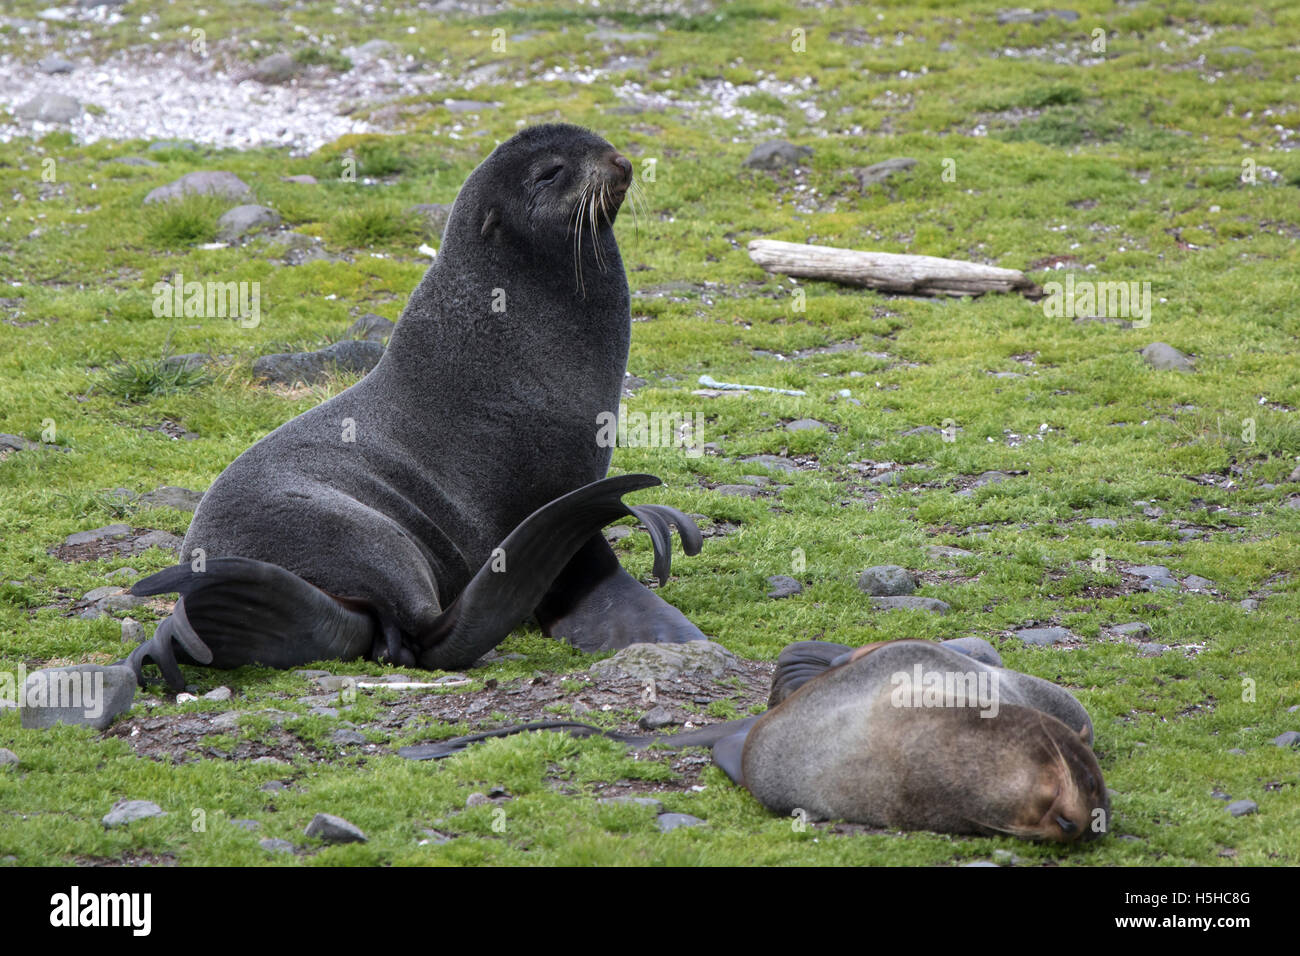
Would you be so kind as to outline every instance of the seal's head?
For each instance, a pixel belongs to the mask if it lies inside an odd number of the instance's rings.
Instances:
[[[1032,840],[1067,843],[1098,838],[1108,830],[1110,813],[1108,797],[1097,760],[1088,742],[1089,735],[1087,726],[1075,731],[1049,715],[1017,715],[1027,726],[1026,752],[1034,761],[1033,784],[1025,796],[1023,812],[1007,830],[1015,835]]]
[[[552,260],[557,250],[573,260],[575,275],[581,275],[583,257],[590,256],[601,271],[607,271],[616,253],[611,227],[634,181],[632,163],[605,140],[588,130],[569,124],[549,124],[526,128],[496,148],[470,176],[458,196],[448,228],[448,238],[460,242],[505,246],[514,250],[529,249]]]

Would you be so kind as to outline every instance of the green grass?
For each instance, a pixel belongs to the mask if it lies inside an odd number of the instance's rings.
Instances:
[[[0,669],[121,657],[120,621],[71,616],[68,604],[127,565],[143,576],[172,562],[164,552],[68,565],[47,552],[72,532],[118,521],[183,533],[187,514],[133,509],[110,489],[204,488],[251,442],[347,385],[346,380],[292,394],[253,385],[252,358],[287,347],[320,347],[366,310],[396,318],[427,264],[410,204],[449,201],[477,161],[521,124],[564,119],[596,129],[637,163],[657,159],[645,214],[617,228],[635,299],[631,371],[649,382],[627,403],[630,411],[697,413],[724,455],[693,458],[666,448],[618,448],[614,468],[662,475],[666,486],[643,496],[739,526],[675,565],[663,595],[737,655],[769,661],[791,640],[992,639],[1010,666],[1063,684],[1090,710],[1116,817],[1110,838],[1079,850],[927,834],[835,835],[772,816],[713,767],[689,790],[665,757],[635,760],[612,742],[545,735],[496,741],[438,765],[403,762],[392,748],[473,728],[431,722],[366,732],[377,753],[342,757],[328,741],[339,720],[306,715],[304,680],[265,669],[190,672],[203,689],[231,685],[237,710],[292,709],[285,731],[311,751],[287,769],[215,757],[173,765],[136,757],[125,741],[85,730],[23,731],[12,711],[0,711],[0,740],[22,763],[0,771],[0,853],[26,865],[169,858],[187,864],[379,863],[954,864],[1010,848],[1029,865],[1252,865],[1300,863],[1300,755],[1270,740],[1299,726],[1300,509],[1286,507],[1299,454],[1300,152],[1279,147],[1296,123],[1293,50],[1300,14],[1290,3],[1073,4],[1081,20],[999,27],[994,3],[796,9],[775,3],[724,4],[704,16],[664,15],[619,1],[592,11],[542,2],[446,24],[420,13],[225,3],[143,1],[117,26],[46,23],[54,32],[87,29],[97,55],[140,44],[138,13],[163,37],[184,37],[195,22],[238,50],[254,39],[275,50],[295,24],[330,42],[318,62],[344,70],[331,51],[383,37],[425,65],[501,62],[497,84],[415,100],[399,135],[348,137],[304,158],[277,151],[172,150],[147,154],[159,168],[121,165],[146,143],[77,143],[64,133],[0,144],[8,203],[0,234],[0,430],[55,445],[0,460]],[[1152,326],[1137,330],[1046,316],[1041,305],[1016,296],[932,301],[801,282],[807,308],[796,312],[792,282],[762,274],[744,250],[757,237],[980,260],[1050,279],[1150,282]],[[335,260],[286,268],[260,243],[204,250],[228,202],[141,205],[148,190],[205,167],[233,171],[294,230],[322,237]],[[626,78],[688,104],[709,104],[719,83],[747,84],[739,104],[763,122],[757,129],[695,105],[629,114],[610,83],[541,82],[544,70],[603,64],[609,55],[585,35],[609,25],[659,37],[624,46],[652,66]],[[187,281],[260,282],[263,322],[253,330],[228,320],[155,318],[150,288],[180,272]],[[587,658],[524,627],[475,681],[547,679],[563,690],[559,714],[583,691]],[[853,582],[863,566],[896,562],[927,575],[922,592],[951,604],[948,616],[874,612]],[[779,479],[788,486],[764,500],[723,499],[706,488],[759,471],[736,458],[780,451],[816,456],[819,468]],[[663,781],[666,809],[694,813],[708,826],[659,835],[649,810],[595,803],[598,783]],[[256,839],[277,836],[308,846],[301,829],[321,809],[350,818],[371,841],[294,858],[265,854]],[[1157,563],[1214,580],[1220,596],[1123,589],[1116,563]],[[749,148],[775,134],[815,150],[803,174],[743,170]],[[118,798],[155,799],[169,816],[106,832],[98,820]],[[1005,635],[1014,627],[1059,623],[1083,638],[1075,648],[1027,648]],[[231,357],[201,377],[173,379],[155,358],[167,349]],[[806,391],[807,395],[692,395],[699,375]],[[1196,356],[1194,375],[1151,371],[1137,353],[1156,340]],[[906,155],[919,165],[880,188],[860,191],[849,170]],[[1148,659],[1104,628],[1141,619],[1171,651]],[[902,487],[877,488],[852,466],[868,460],[908,467]],[[651,547],[640,533],[617,546],[631,572],[648,578]],[[441,106],[448,95],[505,103],[471,122]],[[212,742],[217,755],[271,731],[264,716]],[[763,597],[768,575],[794,574],[805,592],[778,602]],[[959,496],[962,478],[995,469],[1025,473]],[[505,804],[464,809],[466,796],[500,785],[513,795]],[[362,694],[349,720],[378,724],[387,704]],[[782,360],[763,356],[851,341],[860,349]],[[1255,815],[1232,819],[1213,789],[1260,804]],[[1105,60],[1085,65],[1094,26],[1107,30]],[[790,434],[783,422],[815,417],[833,430]],[[974,551],[956,562],[926,556],[931,543]],[[535,35],[491,52],[494,28]],[[744,714],[722,687],[708,714]],[[956,440],[901,432],[952,422]],[[15,0],[13,17],[36,18],[42,0]],[[200,436],[176,442],[157,426],[167,420]],[[280,182],[303,171],[321,178],[316,188]],[[42,183],[42,160],[53,157],[59,181]],[[6,34],[8,52],[28,57],[24,39]],[[239,817],[261,822],[255,835],[229,825]],[[836,42],[859,29],[882,43]],[[456,839],[421,846],[429,827]],[[271,795],[258,787],[287,778],[293,787]],[[1118,527],[1090,529],[1087,517],[1115,518]],[[676,282],[687,294],[643,295]],[[335,672],[381,673],[360,661]],[[1207,532],[1184,542],[1180,525]]]

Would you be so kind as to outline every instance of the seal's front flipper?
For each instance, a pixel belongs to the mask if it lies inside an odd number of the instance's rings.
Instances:
[[[512,531],[451,605],[440,615],[428,632],[414,637],[420,666],[430,669],[453,669],[466,667],[495,646],[536,608],[561,572],[586,541],[606,525],[633,512],[620,498],[625,494],[662,483],[655,476],[635,474],[603,479],[578,489],[551,502],[534,512]]]
[[[160,623],[152,639],[137,647],[126,662],[143,684],[143,667],[149,660],[158,665],[170,689],[181,690],[186,684],[178,664],[194,663],[228,669],[253,664],[284,668],[323,659],[354,659],[368,653],[379,632],[372,616],[352,608],[282,567],[244,557],[209,558],[202,571],[182,563],[138,581],[131,590],[132,595],[143,596],[178,592],[180,596],[171,615]]]
[[[853,649],[845,645],[827,642],[803,641],[786,646],[779,654],[768,703],[769,708],[777,706],[800,687],[836,665],[846,662]]]

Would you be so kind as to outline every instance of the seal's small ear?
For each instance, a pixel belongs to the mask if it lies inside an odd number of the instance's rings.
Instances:
[[[1090,736],[1088,725],[1084,722],[1079,731],[1079,736],[1082,742],[1086,745],[1091,745],[1091,734]]]
[[[484,219],[480,234],[481,238],[486,239],[500,224],[501,218],[498,210],[494,207],[488,211]]]

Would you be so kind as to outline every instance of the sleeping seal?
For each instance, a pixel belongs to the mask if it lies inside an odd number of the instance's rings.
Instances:
[[[156,663],[173,689],[185,684],[178,662],[230,668],[253,663],[285,668],[320,659],[369,657],[434,669],[467,667],[533,613],[545,631],[590,652],[648,641],[687,641],[704,637],[683,615],[625,572],[599,530],[624,515],[635,514],[653,537],[655,574],[663,583],[669,571],[670,527],[676,525],[687,554],[699,553],[701,534],[688,517],[666,506],[622,504],[621,495],[661,483],[647,474],[605,478],[613,450],[599,440],[601,418],[617,412],[630,341],[629,291],[612,226],[632,180],[632,164],[599,136],[573,125],[527,128],[499,146],[471,173],[454,202],[438,256],[411,296],[380,363],[359,383],[274,430],[243,453],[219,476],[203,498],[182,545],[182,563],[137,582],[133,595],[181,594],[172,615],[128,659],[140,679],[147,660]]]
[[[963,834],[1006,834],[1024,839],[1067,843],[1100,837],[1108,826],[1109,806],[1100,768],[1091,749],[1092,723],[1083,707],[1067,691],[1047,681],[1005,669],[991,644],[967,637],[942,644],[907,639],[852,648],[830,643],[802,642],[788,646],[780,655],[766,714],[675,735],[625,735],[567,722],[531,724],[403,749],[402,755],[419,760],[445,757],[478,740],[529,730],[558,729],[581,737],[598,733],[632,745],[712,746],[715,763],[771,811],[814,819],[838,819],[875,826]]]

